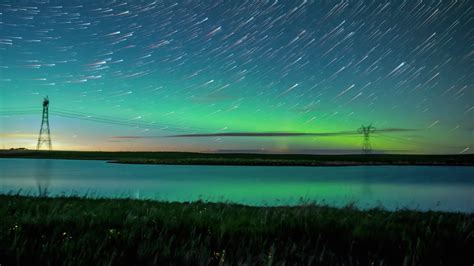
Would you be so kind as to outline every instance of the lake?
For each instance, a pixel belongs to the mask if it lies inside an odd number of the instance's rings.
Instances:
[[[151,199],[169,201],[192,201],[200,199],[215,202],[232,202],[260,206],[264,205],[273,206],[303,204],[315,202],[332,206],[343,206],[353,202],[362,209],[381,206],[391,210],[402,208],[426,210],[456,211],[474,213],[474,167],[436,166],[357,166],[335,167],[209,166],[115,164],[103,161],[28,159],[0,159],[0,194],[17,193],[31,195],[45,194],[53,196],[62,195],[72,195],[96,197]]]

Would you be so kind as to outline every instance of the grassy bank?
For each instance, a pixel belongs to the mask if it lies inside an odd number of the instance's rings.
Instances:
[[[363,211],[348,207],[341,209],[313,205],[296,207],[252,207],[228,204],[194,203],[169,203],[149,201],[66,198],[41,198],[17,196],[0,196],[0,265],[62,265],[165,265],[171,262],[178,264],[231,264],[242,263],[271,265],[285,263],[289,265],[298,264],[347,265],[447,265],[471,265],[474,261],[474,215],[450,213],[405,211],[389,212],[378,209]]]
[[[52,151],[8,150],[0,150],[0,158],[40,158],[63,159],[106,160],[113,162],[120,163],[149,164],[177,164],[200,165],[245,165],[298,166],[333,166],[356,165],[470,165],[474,165],[474,155],[406,155],[384,154],[358,155],[307,155],[285,154],[230,154],[208,153],[168,152],[93,152],[71,151]]]

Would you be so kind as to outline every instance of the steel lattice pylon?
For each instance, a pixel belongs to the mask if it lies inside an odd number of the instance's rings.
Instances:
[[[47,95],[44,99],[43,104],[43,109],[41,126],[37,145],[37,150],[39,150],[44,146],[45,146],[50,150],[52,149],[52,145],[51,140],[49,122],[49,110],[48,112],[49,104],[49,100]]]
[[[372,147],[370,141],[370,134],[375,132],[376,128],[371,125],[367,126],[362,125],[361,128],[358,129],[358,132],[363,134],[364,138],[362,146],[362,152],[366,154],[367,154],[371,153],[372,149]]]

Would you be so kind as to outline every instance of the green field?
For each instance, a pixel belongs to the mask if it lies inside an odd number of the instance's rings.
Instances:
[[[43,158],[66,159],[107,160],[112,162],[123,163],[162,164],[222,165],[262,165],[285,166],[326,166],[359,165],[474,165],[474,154],[464,155],[406,155],[384,154],[356,155],[304,155],[282,154],[232,154],[210,153],[166,152],[94,152],[72,151],[40,151],[18,150],[0,150],[0,158]]]
[[[307,205],[295,207],[252,207],[232,204],[196,202],[192,203],[173,203],[120,199],[42,198],[2,195],[0,202],[0,265],[166,265],[170,263],[194,265],[241,264],[276,265],[312,264],[322,265],[471,265],[474,261],[474,215],[470,214],[431,212],[420,212],[404,210],[390,212],[379,209],[360,211],[350,206],[340,209],[325,206]]]

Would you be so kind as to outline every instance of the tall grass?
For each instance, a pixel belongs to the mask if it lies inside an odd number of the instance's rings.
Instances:
[[[471,265],[474,261],[474,214],[431,212],[420,212],[405,210],[390,212],[380,209],[362,211],[350,206],[340,209],[325,206],[309,205],[293,207],[252,207],[232,204],[196,202],[190,203],[176,203],[120,199],[48,198],[0,195],[0,265],[156,265],[179,264],[195,265],[244,264],[277,265],[284,264],[345,265]]]

